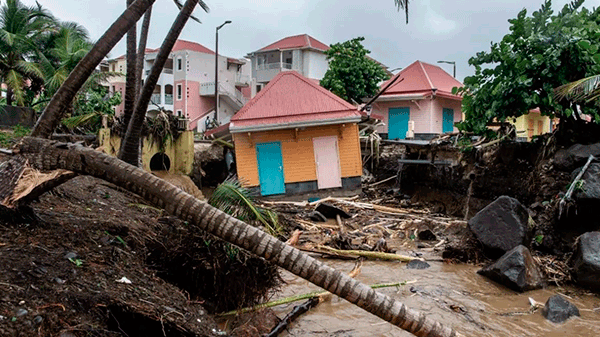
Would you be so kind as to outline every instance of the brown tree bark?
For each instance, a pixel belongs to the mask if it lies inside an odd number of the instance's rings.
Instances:
[[[78,91],[89,77],[101,61],[133,25],[134,26],[139,19],[154,2],[156,0],[136,0],[133,4],[126,9],[123,13],[111,26],[82,60],[78,64],[61,87],[52,98],[42,115],[36,124],[32,132],[32,136],[36,137],[49,138],[52,133],[62,118],[64,110],[72,101]]]
[[[461,336],[457,332],[429,318],[424,314],[411,309],[395,299],[380,293],[298,250],[282,242],[262,231],[228,215],[144,170],[92,149],[76,144],[63,143],[37,138],[25,137],[14,151],[26,157],[33,166],[40,170],[66,169],[79,174],[89,175],[105,180],[139,195],[159,207],[163,208],[169,213],[189,222],[192,229],[206,231],[268,260],[293,273],[337,295],[417,336],[442,337]]]
[[[144,61],[145,51],[146,47],[150,23],[152,10],[152,6],[149,7],[144,16],[140,34],[139,46],[138,46],[136,66],[136,78],[138,79],[136,83],[136,104],[140,95],[142,83],[141,79],[143,75]]]
[[[123,117],[122,134],[125,134],[127,127],[132,116],[137,95],[136,88],[140,78],[137,78],[137,45],[136,47],[137,39],[136,35],[137,33],[137,26],[135,23],[127,33],[126,44],[126,80],[125,87],[124,108]],[[127,8],[133,3],[133,0],[127,0]]]
[[[158,79],[176,41],[198,2],[198,0],[187,0],[177,17],[162,44],[155,61],[143,86],[142,91],[136,104],[134,112],[125,135],[122,140],[119,154],[119,158],[132,165],[138,165],[139,159],[139,155],[140,139],[143,123],[150,100]]]

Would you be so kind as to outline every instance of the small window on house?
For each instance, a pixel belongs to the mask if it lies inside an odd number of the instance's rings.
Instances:
[[[182,117],[182,110],[177,110],[177,113],[178,117]]]
[[[115,64],[112,64],[112,72],[115,72],[116,71],[116,67]]]
[[[292,64],[292,58],[286,58],[285,62],[289,64]]]
[[[112,93],[115,93],[116,91],[116,87],[114,86],[112,86]]]
[[[181,100],[182,98],[182,86],[181,84],[177,84],[177,100]]]
[[[256,85],[256,93],[259,93],[261,91],[262,87],[261,85]]]
[[[180,56],[177,60],[177,70],[180,71],[182,70],[182,59]]]

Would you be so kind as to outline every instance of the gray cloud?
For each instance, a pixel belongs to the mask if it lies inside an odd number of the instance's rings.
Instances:
[[[343,41],[359,36],[366,37],[364,43],[373,57],[391,68],[404,67],[418,59],[427,62],[434,63],[439,60],[457,61],[457,76],[459,80],[473,73],[467,62],[476,52],[489,49],[490,41],[499,41],[508,31],[508,20],[515,17],[521,9],[526,8],[530,12],[538,9],[543,0],[507,0],[503,1],[467,0],[411,0],[409,11],[409,25],[405,24],[404,14],[395,10],[393,0],[358,1],[322,0],[233,0],[217,2],[206,0],[211,9],[211,13],[205,14],[198,8],[195,13],[202,21],[201,25],[190,20],[180,38],[198,42],[214,50],[215,27],[227,20],[234,21],[219,32],[219,51],[227,56],[240,57],[286,36],[307,33],[327,44]],[[98,39],[124,9],[126,0],[37,0],[61,20],[76,21],[86,26],[94,39]],[[157,0],[154,6],[151,30],[148,45],[153,48],[159,47],[177,13],[173,0]],[[110,56],[115,57],[124,53],[125,46],[123,41],[116,46]],[[600,6],[600,0],[587,0],[585,6],[591,8]],[[554,9],[559,11],[569,0],[554,1]],[[451,73],[452,65],[443,65],[444,69]],[[22,0],[26,3],[34,5],[35,0]]]

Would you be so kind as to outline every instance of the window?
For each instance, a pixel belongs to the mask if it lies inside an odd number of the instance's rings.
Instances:
[[[116,68],[115,64],[112,64],[112,72],[115,72]]]
[[[261,90],[262,88],[262,85],[256,85],[256,91],[257,95]]]
[[[182,59],[180,56],[177,60],[177,70],[180,71],[182,70]]]
[[[114,86],[112,86],[112,93],[115,93],[116,91],[116,87]]]
[[[182,117],[182,110],[177,110],[177,113],[178,117]]]
[[[177,100],[181,100],[182,98],[182,86],[181,84],[177,84]]]

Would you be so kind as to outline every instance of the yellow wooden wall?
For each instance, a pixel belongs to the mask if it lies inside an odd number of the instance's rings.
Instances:
[[[285,183],[291,183],[317,180],[316,167],[313,146],[313,137],[337,136],[342,177],[356,177],[362,175],[362,166],[357,123],[351,123],[325,126],[308,127],[304,130],[298,130],[296,138],[294,129],[277,130],[258,132],[233,134],[235,147],[237,171],[240,179],[246,186],[259,186],[258,169],[255,144],[279,141],[281,145]]]

